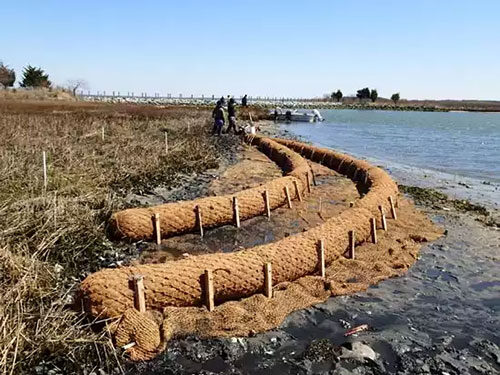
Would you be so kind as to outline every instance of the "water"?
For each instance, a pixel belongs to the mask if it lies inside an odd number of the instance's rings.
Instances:
[[[290,131],[319,146],[333,148],[382,165],[402,183],[411,183],[419,186],[440,188],[453,195],[464,197],[490,205],[497,206],[500,199],[500,114],[493,113],[442,112],[365,111],[360,110],[322,110],[325,122],[316,124],[296,123],[282,126]]]

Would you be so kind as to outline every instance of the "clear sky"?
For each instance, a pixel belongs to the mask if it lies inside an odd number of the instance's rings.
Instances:
[[[54,83],[61,84],[71,78],[85,78],[93,91],[146,92],[217,95],[316,96],[339,89],[348,95],[365,86],[378,89],[379,95],[386,97],[397,91],[405,98],[500,99],[500,0],[317,0],[192,1],[188,0],[138,1],[94,1],[17,0],[2,1],[0,29],[0,60],[14,68],[19,76],[23,66],[30,64],[46,69]]]

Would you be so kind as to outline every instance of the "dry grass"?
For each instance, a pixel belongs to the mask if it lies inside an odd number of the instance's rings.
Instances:
[[[83,277],[107,264],[136,255],[133,247],[116,248],[105,236],[106,223],[112,211],[125,207],[123,196],[131,191],[142,191],[158,185],[171,186],[181,173],[198,172],[218,165],[217,147],[207,135],[209,112],[196,109],[187,109],[100,105],[84,103],[38,103],[3,101],[0,105],[0,242],[0,373],[12,374],[33,372],[44,373],[51,369],[60,369],[63,374],[101,369],[107,372],[123,369],[119,353],[114,350],[106,330],[93,331],[83,315],[70,308],[76,286]],[[48,154],[48,188],[43,186],[42,151]],[[170,153],[165,157],[163,129],[168,129]],[[102,126],[105,131],[105,139],[100,138]]]

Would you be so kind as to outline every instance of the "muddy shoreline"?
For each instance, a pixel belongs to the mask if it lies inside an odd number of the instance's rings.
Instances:
[[[500,260],[497,250],[500,244],[496,227],[487,225],[478,219],[477,213],[464,211],[457,207],[440,207],[431,202],[419,202],[421,209],[436,223],[445,229],[446,236],[422,248],[419,261],[404,276],[385,281],[363,292],[348,296],[330,298],[327,302],[292,313],[278,329],[246,338],[213,339],[207,340],[191,337],[170,341],[166,352],[153,361],[139,364],[131,364],[130,371],[143,373],[204,374],[268,374],[272,373],[305,374],[327,373],[340,374],[354,373],[359,374],[492,374],[500,371],[500,337],[497,331],[500,324],[500,282],[496,270]],[[345,330],[361,324],[369,324],[370,330],[348,338],[344,337]],[[272,125],[261,126],[262,134],[288,137]]]

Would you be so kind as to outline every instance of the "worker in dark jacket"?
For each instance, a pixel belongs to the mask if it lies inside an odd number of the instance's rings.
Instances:
[[[241,101],[242,106],[245,107],[247,106],[247,95],[245,94]]]
[[[227,131],[228,134],[232,128],[235,134],[237,133],[236,126],[236,107],[235,109],[236,103],[234,99],[235,98],[230,98],[228,104],[228,109],[229,125]]]
[[[212,132],[213,136],[216,132],[220,137],[225,121],[224,116],[224,110],[221,101],[218,101],[215,108],[212,113],[212,117],[214,118],[214,124]]]

